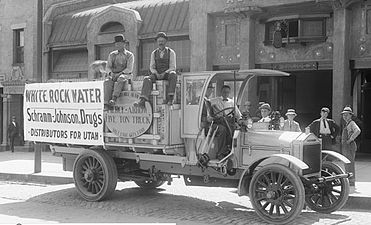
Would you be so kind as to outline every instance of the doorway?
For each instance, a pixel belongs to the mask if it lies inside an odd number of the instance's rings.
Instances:
[[[320,117],[320,109],[323,107],[327,107],[331,109],[332,103],[332,70],[322,70],[320,71],[293,71],[289,77],[280,77],[278,83],[278,100],[280,107],[280,112],[284,115],[287,109],[291,108],[295,109],[298,115],[294,120],[298,121],[302,130],[314,120]]]
[[[371,155],[371,70],[369,69],[364,71],[363,72],[362,76],[361,93],[361,113],[360,117],[362,121],[361,141],[360,148],[360,152],[366,153],[370,153]]]

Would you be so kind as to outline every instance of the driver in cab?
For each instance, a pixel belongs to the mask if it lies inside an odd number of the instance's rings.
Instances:
[[[237,118],[237,122],[238,120],[242,119],[242,115],[240,111],[235,103],[233,99],[229,98],[230,93],[231,89],[228,85],[223,85],[221,91],[221,96],[207,100],[209,101],[214,112],[214,117],[208,117],[208,121],[214,120],[214,124],[219,127],[217,133],[221,133],[219,143],[219,149],[217,154],[217,158],[221,159],[228,155],[231,149],[233,133],[235,129],[235,124]]]

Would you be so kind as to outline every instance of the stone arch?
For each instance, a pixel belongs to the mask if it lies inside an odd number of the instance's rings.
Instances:
[[[113,5],[93,16],[89,21],[87,28],[87,45],[89,54],[88,56],[89,64],[96,60],[96,56],[95,45],[109,44],[113,42],[113,36],[117,33],[115,32],[100,33],[101,28],[106,24],[111,23],[111,24],[118,23],[122,24],[124,28],[124,35],[126,39],[130,42],[130,50],[134,55],[136,60],[138,53],[138,44],[139,46],[138,33],[142,20],[138,12],[134,10]],[[134,67],[134,75],[136,75],[137,62],[135,60]],[[89,78],[92,78],[93,74],[89,74]],[[118,33],[122,33],[122,32],[116,32]]]

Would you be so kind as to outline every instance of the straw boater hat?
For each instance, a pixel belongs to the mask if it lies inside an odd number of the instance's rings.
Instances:
[[[271,108],[269,104],[267,103],[262,104],[259,108],[259,110],[263,109],[267,109],[267,110],[271,111]]]
[[[297,116],[297,115],[294,109],[288,109],[285,115],[287,116],[288,115],[292,115]]]
[[[351,107],[345,107],[341,113],[341,114],[348,113],[352,115],[353,115],[353,111],[352,111]]]

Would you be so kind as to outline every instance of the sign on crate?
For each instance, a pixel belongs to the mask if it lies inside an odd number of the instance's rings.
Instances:
[[[153,117],[151,104],[147,101],[144,108],[135,106],[134,103],[139,101],[140,93],[135,91],[124,91],[117,100],[115,105],[112,110],[107,111],[105,114],[105,123],[107,127],[111,132],[120,137],[127,138],[134,138],[139,136],[145,133],[151,126]]]

